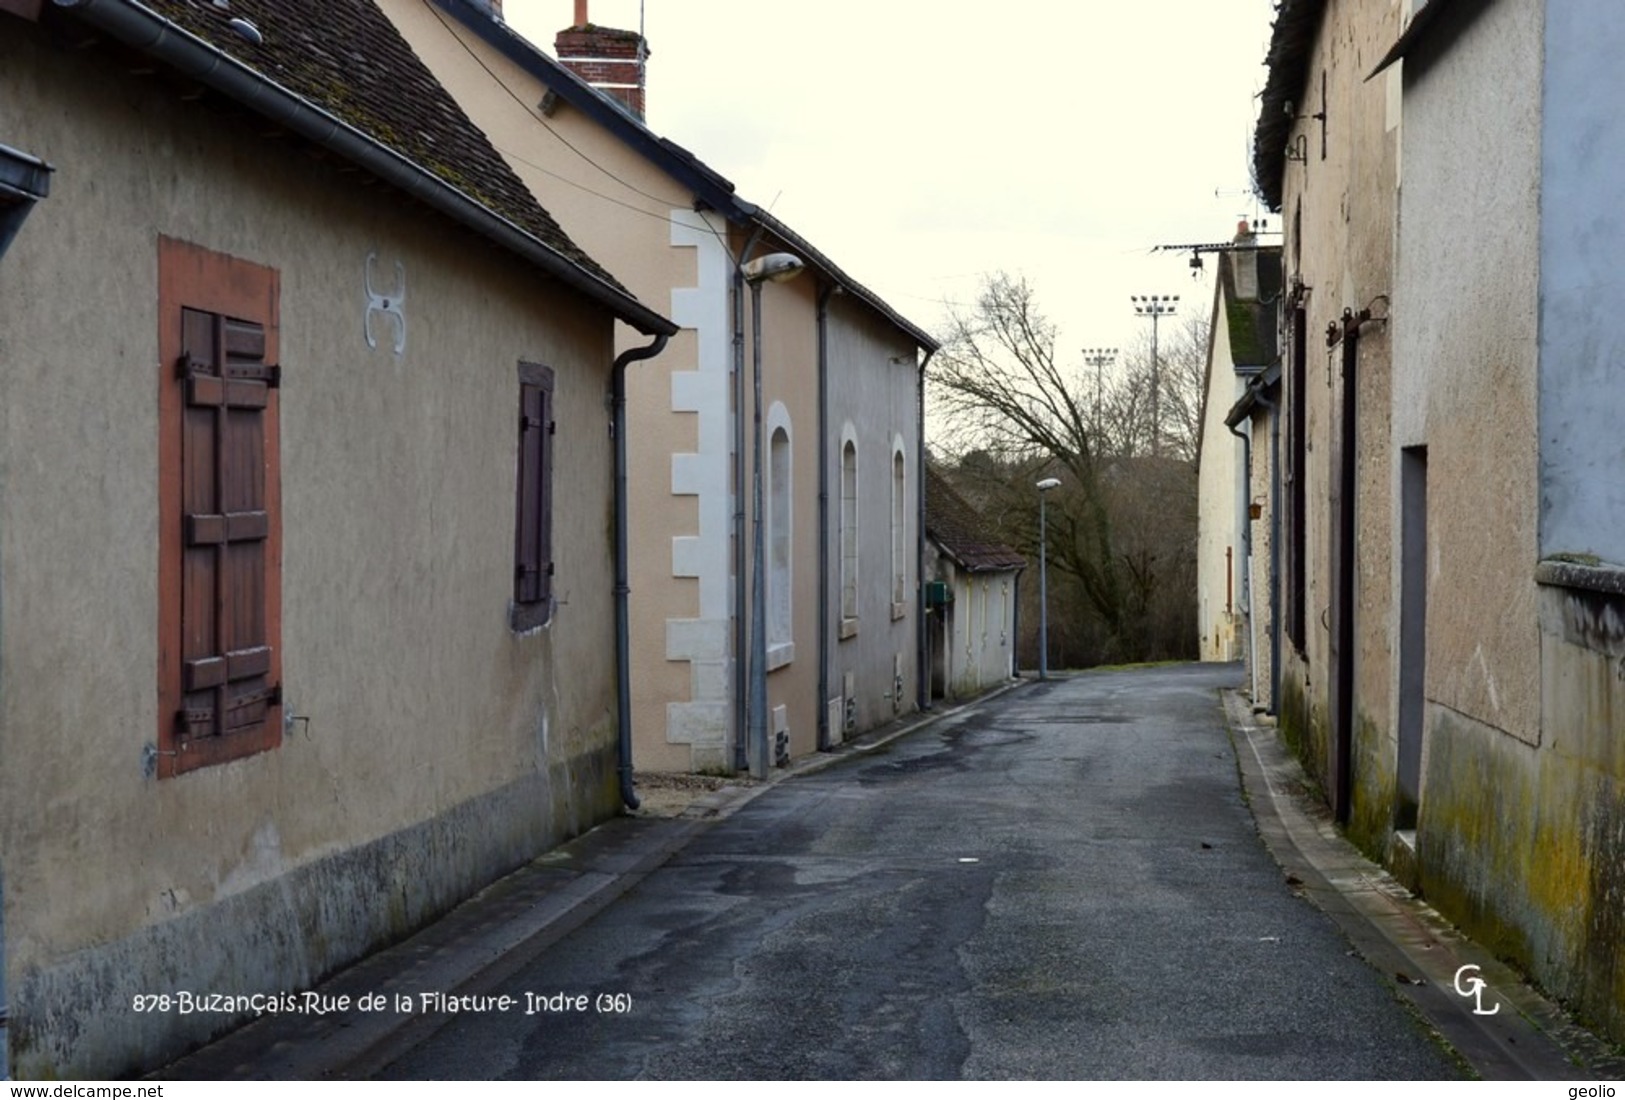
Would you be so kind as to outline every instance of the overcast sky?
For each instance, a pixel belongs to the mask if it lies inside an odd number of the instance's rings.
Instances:
[[[928,332],[941,330],[944,300],[970,300],[981,274],[1001,269],[1029,277],[1047,314],[1061,326],[1061,357],[1076,361],[1083,346],[1126,345],[1149,323],[1134,319],[1130,294],[1180,294],[1182,309],[1211,310],[1211,280],[1192,281],[1187,254],[1150,253],[1155,244],[1229,240],[1239,216],[1259,213],[1249,192],[1251,140],[1273,8],[1271,0],[1008,0],[1002,3],[916,0],[590,0],[595,24],[636,30],[641,7],[649,48],[647,123],[732,180],[741,196],[766,207]],[[508,24],[550,54],[554,34],[574,18],[573,0],[504,0]]]

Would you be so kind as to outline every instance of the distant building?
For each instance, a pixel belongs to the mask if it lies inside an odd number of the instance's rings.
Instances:
[[[1206,661],[1247,660],[1254,702],[1268,705],[1271,634],[1268,595],[1277,578],[1270,526],[1276,515],[1275,451],[1268,418],[1255,429],[1249,414],[1245,446],[1235,446],[1239,422],[1229,419],[1238,401],[1251,390],[1255,397],[1247,406],[1268,414],[1273,410],[1258,380],[1272,367],[1278,380],[1277,320],[1280,289],[1280,247],[1259,245],[1250,225],[1242,223],[1229,250],[1216,254],[1218,270],[1205,372],[1198,460],[1198,596],[1199,657]],[[1254,590],[1265,592],[1255,618],[1250,600]]]
[[[1016,629],[1018,586],[1027,559],[1000,541],[940,471],[928,465],[926,474],[927,588],[929,650],[933,697],[968,698],[1010,681],[1016,674]]]

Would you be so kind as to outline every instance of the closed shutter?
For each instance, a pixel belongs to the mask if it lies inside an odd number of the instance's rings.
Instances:
[[[551,535],[554,404],[553,371],[537,364],[520,364],[520,394],[516,518],[515,582],[514,597],[516,605],[533,610],[516,618],[516,624],[526,628],[546,621],[551,602],[553,567]]]
[[[270,388],[278,382],[278,368],[267,363],[265,326],[195,309],[182,309],[183,352],[177,367],[182,394],[181,591],[181,706],[174,725],[182,756],[207,746],[195,742],[261,736],[279,698],[279,685],[273,682],[267,585],[272,519],[268,511],[266,431]]]

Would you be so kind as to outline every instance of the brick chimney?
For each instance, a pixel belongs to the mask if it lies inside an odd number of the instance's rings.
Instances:
[[[1229,254],[1232,265],[1236,299],[1244,301],[1258,301],[1260,296],[1256,243],[1256,235],[1247,219],[1242,219],[1239,223],[1233,242],[1237,249]]]
[[[645,116],[645,60],[650,52],[640,32],[593,26],[588,17],[588,0],[575,0],[575,21],[573,26],[559,32],[555,38],[555,55],[560,63],[594,88],[609,97],[640,121]]]

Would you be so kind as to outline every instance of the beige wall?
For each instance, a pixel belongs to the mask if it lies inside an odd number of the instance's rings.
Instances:
[[[1385,316],[1392,293],[1400,107],[1382,78],[1365,80],[1376,60],[1391,47],[1402,29],[1399,5],[1330,0],[1314,43],[1293,142],[1301,135],[1307,161],[1285,164],[1282,213],[1286,231],[1283,259],[1289,292],[1295,276],[1307,287],[1306,429],[1310,446],[1305,473],[1307,514],[1305,650],[1284,654],[1281,715],[1289,734],[1302,746],[1309,765],[1324,780],[1331,774],[1329,629],[1336,595],[1331,575],[1333,494],[1342,378],[1341,349],[1327,350],[1325,333],[1348,310]],[[1390,494],[1394,476],[1390,418],[1390,335],[1384,323],[1373,323],[1361,332],[1357,373],[1358,437],[1350,451],[1357,455],[1355,583],[1354,808],[1356,836],[1370,845],[1386,832],[1394,779],[1392,664],[1393,521]],[[1309,116],[1325,110],[1324,156],[1321,121]]]
[[[816,712],[818,649],[817,371],[816,280],[805,274],[789,282],[762,286],[762,398],[764,419],[777,403],[788,413],[791,428],[793,500],[792,623],[794,659],[776,667],[770,661],[767,682],[769,715],[782,706],[789,726],[791,756],[799,756],[817,750]],[[754,362],[751,326],[747,319],[746,350],[747,364]],[[745,558],[751,556],[752,522],[747,515]],[[751,468],[750,434],[747,430],[747,495]],[[758,249],[758,255],[772,250],[771,241]],[[770,437],[764,424],[763,445],[769,446]],[[762,466],[765,481],[769,464],[764,454]],[[753,400],[747,387],[746,410]]]
[[[0,43],[0,69],[24,75],[0,105],[0,134],[58,167],[51,190],[0,267],[0,350],[7,380],[0,431],[0,856],[4,861],[7,972],[16,1074],[111,1074],[153,1063],[228,1021],[130,1013],[129,995],[178,988],[240,994],[294,988],[441,911],[494,876],[615,810],[610,454],[603,398],[612,344],[609,317],[468,234],[381,187],[364,188],[298,148],[127,75],[100,54],[61,54],[11,23]],[[160,782],[144,775],[143,750],[157,730],[157,237],[162,233],[280,271],[283,680],[287,710],[303,718],[278,750]],[[554,529],[558,607],[549,627],[518,637],[507,626],[513,576],[516,366],[522,358],[558,369]],[[404,265],[407,339],[404,355],[363,341],[366,262],[376,252],[378,283]]]
[[[636,766],[641,770],[723,770],[733,763],[735,671],[730,613],[734,582],[730,391],[732,320],[729,306],[732,266],[725,222],[693,212],[694,196],[589,118],[563,103],[548,117],[536,110],[546,87],[449,17],[416,0],[382,0],[381,5],[416,51],[564,229],[644,302],[684,327],[658,358],[631,365],[627,376],[633,723]],[[620,326],[617,348],[647,345],[648,339]]]
[[[733,608],[738,570],[750,558],[752,531],[747,519],[743,546],[734,546],[732,379],[734,320],[733,257],[745,255],[751,232],[694,210],[695,196],[599,124],[562,102],[545,118],[534,108],[546,91],[541,83],[449,19],[442,20],[417,0],[383,0],[382,8],[566,230],[648,305],[671,315],[685,330],[655,361],[634,366],[629,376],[633,693],[637,768],[653,770],[719,770],[733,765],[739,678]],[[901,668],[909,703],[915,687],[914,600],[894,618],[890,596],[889,477],[880,477],[894,435],[917,439],[912,367],[893,367],[891,357],[915,359],[913,342],[864,307],[837,297],[830,311],[832,392],[861,427],[865,494],[865,575],[879,581],[865,595],[865,622],[845,664],[860,673],[862,726],[891,717],[894,673]],[[794,755],[816,748],[818,671],[817,354],[816,300],[821,281],[810,271],[789,284],[763,287],[763,413],[780,404],[791,427],[794,489],[793,658],[782,664],[783,650],[769,664],[770,708],[785,708]],[[748,299],[744,306],[747,374],[742,406],[750,416]],[[848,417],[831,412],[832,461],[838,462],[840,425]],[[784,246],[766,237],[753,245],[757,256]],[[746,511],[751,458],[748,437],[744,454]],[[622,329],[620,347],[648,342]],[[832,694],[842,680],[832,656]],[[909,509],[911,546],[918,509]],[[907,445],[911,488],[915,455]]]
[[[1198,483],[1198,581],[1197,604],[1200,660],[1231,661],[1245,657],[1246,645],[1239,629],[1246,608],[1244,587],[1247,547],[1241,521],[1245,455],[1242,443],[1225,425],[1225,418],[1246,387],[1235,374],[1221,286],[1214,290],[1221,307],[1215,311],[1208,360]]]

